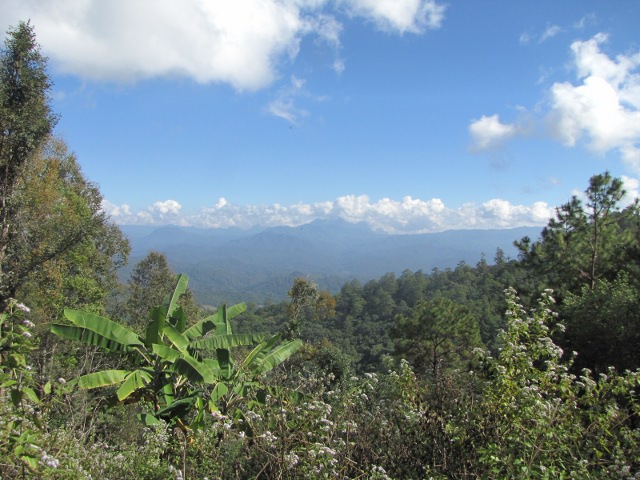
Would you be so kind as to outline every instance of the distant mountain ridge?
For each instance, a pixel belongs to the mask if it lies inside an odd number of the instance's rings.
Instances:
[[[286,298],[287,291],[296,276],[310,277],[321,286],[335,291],[347,281],[354,279],[367,281],[391,272],[398,274],[407,269],[414,271],[453,268],[461,262],[474,265],[484,256],[491,262],[498,247],[510,258],[517,255],[513,242],[525,236],[538,238],[541,227],[526,227],[496,230],[454,230],[437,233],[405,235],[393,235],[374,231],[364,223],[352,223],[342,220],[317,220],[308,224],[296,227],[274,227],[246,230],[234,228],[222,229],[200,229],[189,227],[167,226],[158,227],[125,225],[120,227],[131,241],[132,253],[129,267],[121,273],[128,278],[131,267],[151,250],[163,252],[176,272],[185,272],[190,278],[190,285],[200,302],[217,304],[222,302],[280,300]]]

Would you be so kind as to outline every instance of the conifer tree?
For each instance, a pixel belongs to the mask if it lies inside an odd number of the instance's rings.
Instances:
[[[16,213],[13,203],[13,198],[19,179],[21,170],[32,155],[50,134],[56,122],[56,117],[50,106],[49,92],[52,84],[46,72],[46,59],[42,56],[36,40],[33,27],[28,23],[21,22],[16,28],[10,29],[3,49],[0,55],[0,306],[4,306],[7,299],[15,293],[15,285],[12,279],[12,273],[4,262],[12,233],[16,229],[14,221]]]

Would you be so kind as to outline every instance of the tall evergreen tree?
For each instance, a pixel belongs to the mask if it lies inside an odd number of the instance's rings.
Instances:
[[[151,251],[146,257],[136,264],[128,282],[128,294],[123,315],[134,328],[140,329],[145,328],[149,321],[149,312],[151,308],[162,303],[165,296],[171,293],[175,285],[176,279],[176,274],[171,268],[165,255],[156,251]],[[187,288],[181,297],[179,303],[189,318],[195,318],[200,314],[191,290]]]
[[[11,270],[6,262],[7,248],[16,229],[15,221],[16,211],[13,200],[14,194],[19,181],[21,171],[31,156],[50,134],[56,122],[56,115],[51,111],[49,93],[52,84],[46,72],[46,59],[42,56],[36,40],[33,27],[28,23],[21,22],[16,28],[10,29],[0,56],[0,258],[0,307],[15,293],[16,287]]]
[[[469,309],[446,298],[437,298],[427,302],[421,302],[410,317],[398,316],[390,334],[396,339],[396,353],[406,358],[414,365],[416,371],[427,375],[436,383],[443,371],[458,366],[462,362],[469,359],[474,348],[482,345],[477,319],[473,315]]]
[[[557,296],[561,297],[564,291],[578,293],[584,284],[593,289],[599,279],[614,280],[618,272],[627,270],[629,256],[638,243],[638,225],[640,210],[637,201],[624,209],[619,204],[625,193],[620,179],[611,177],[608,172],[591,177],[589,186],[586,191],[586,204],[575,195],[565,204],[557,208],[556,217],[550,220],[539,241],[533,242],[527,236],[515,244],[520,249],[520,258],[524,266],[529,269],[542,285],[558,290]]]

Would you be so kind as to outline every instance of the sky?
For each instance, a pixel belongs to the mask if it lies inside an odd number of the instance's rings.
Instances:
[[[608,171],[625,182],[628,204],[640,191],[640,2],[633,0],[537,0],[233,0],[0,0],[0,25],[4,31],[24,19],[32,22],[52,79],[51,104],[60,117],[56,132],[76,155],[86,177],[101,187],[104,211],[118,224],[181,225],[205,228],[295,226],[319,219],[341,218],[391,233],[422,233],[456,229],[499,228],[545,225],[557,206],[586,190],[590,176]]]

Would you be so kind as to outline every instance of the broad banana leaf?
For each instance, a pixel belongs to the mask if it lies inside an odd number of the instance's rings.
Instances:
[[[185,331],[184,333],[190,340],[194,340],[203,336],[211,331],[215,330],[217,334],[231,334],[232,330],[229,321],[246,310],[246,304],[240,303],[230,307],[223,306],[218,309],[216,313],[201,320]]]
[[[168,362],[173,363],[183,355],[180,352],[174,349],[163,344],[153,344],[151,347],[154,354],[158,355],[163,360]]]
[[[216,328],[216,321],[219,321],[219,317],[221,317],[221,311],[220,309],[214,314],[206,317],[195,324],[189,328],[184,332],[185,336],[191,340],[201,337],[210,331],[215,330]]]
[[[251,368],[250,365],[262,354],[263,357],[267,354],[262,352],[266,352],[270,351],[281,338],[279,334],[273,336],[268,340],[256,346],[247,356],[244,360],[242,365],[242,369]]]
[[[152,415],[147,413],[141,413],[137,415],[137,417],[140,421],[142,421],[145,426],[155,426],[160,424],[161,422],[159,419]]]
[[[186,355],[177,359],[174,364],[174,370],[178,373],[184,376],[193,382],[201,382],[211,384],[218,380],[218,377],[210,367],[206,364],[197,360],[190,356]]]
[[[186,314],[183,309],[182,306],[178,306],[174,311],[172,315],[168,318],[167,323],[175,327],[178,332],[182,333],[186,330],[187,318]]]
[[[127,352],[132,351],[134,346],[145,346],[140,338],[132,331],[106,318],[97,315],[82,311],[65,309],[64,313],[66,318],[73,322],[74,326],[58,324],[51,324],[51,332],[62,337],[74,340],[79,340],[85,343],[103,348],[110,351],[119,352]]]
[[[168,405],[172,404],[174,401],[174,395],[173,386],[170,382],[166,382],[162,388],[162,392],[161,396],[164,401],[165,404]]]
[[[160,343],[162,338],[162,333],[164,329],[166,316],[166,308],[162,306],[152,307],[150,314],[151,321],[146,330],[145,342],[147,346]]]
[[[171,404],[164,407],[155,412],[155,416],[166,420],[170,421],[176,418],[180,418],[186,416],[190,412],[193,407],[195,402],[198,397],[194,396],[190,396],[176,401]]]
[[[233,392],[242,397],[246,397],[249,391],[260,385],[256,382],[252,381],[243,381],[236,383],[233,387]]]
[[[201,361],[204,363],[211,369],[216,377],[221,378],[228,379],[230,375],[229,376],[229,371],[228,367],[223,370],[220,366],[220,364],[217,359],[206,358]]]
[[[215,403],[226,394],[228,393],[229,389],[227,385],[223,382],[219,382],[212,390],[210,395],[210,399],[209,406],[212,411],[217,411],[218,409]]]
[[[255,373],[266,373],[282,363],[301,348],[304,343],[298,339],[296,340],[288,341],[280,345],[275,349],[270,352],[264,357],[258,356],[250,367]]]
[[[248,334],[226,334],[224,335],[217,335],[194,341],[189,344],[189,347],[199,349],[215,349],[222,348],[229,349],[233,347],[240,346],[254,345],[264,341],[264,335]]]
[[[171,363],[173,371],[185,376],[191,381],[196,382],[202,381],[206,383],[212,383],[219,377],[221,373],[217,367],[217,364],[210,364],[199,360],[193,357],[187,352],[181,352],[163,344],[152,344],[152,351],[164,361]]]
[[[189,342],[187,337],[179,332],[176,328],[169,324],[166,324],[164,328],[164,334],[177,349],[184,355],[190,355],[188,351]]]
[[[146,386],[152,379],[152,375],[148,372],[144,370],[135,370],[127,375],[126,379],[119,388],[116,393],[119,401],[123,401],[130,395],[136,391]]]
[[[114,385],[117,384],[122,383],[131,372],[126,370],[106,370],[84,375],[78,378],[77,383],[80,388],[90,389]]]
[[[224,379],[230,379],[234,373],[232,359],[229,350],[224,348],[216,349],[216,359],[220,367],[220,370]]]
[[[163,305],[166,309],[166,317],[167,321],[175,316],[173,315],[179,307],[178,304],[181,295],[185,294],[188,284],[188,277],[184,274],[179,274],[177,277],[176,286],[172,294],[166,296],[163,302]]]

